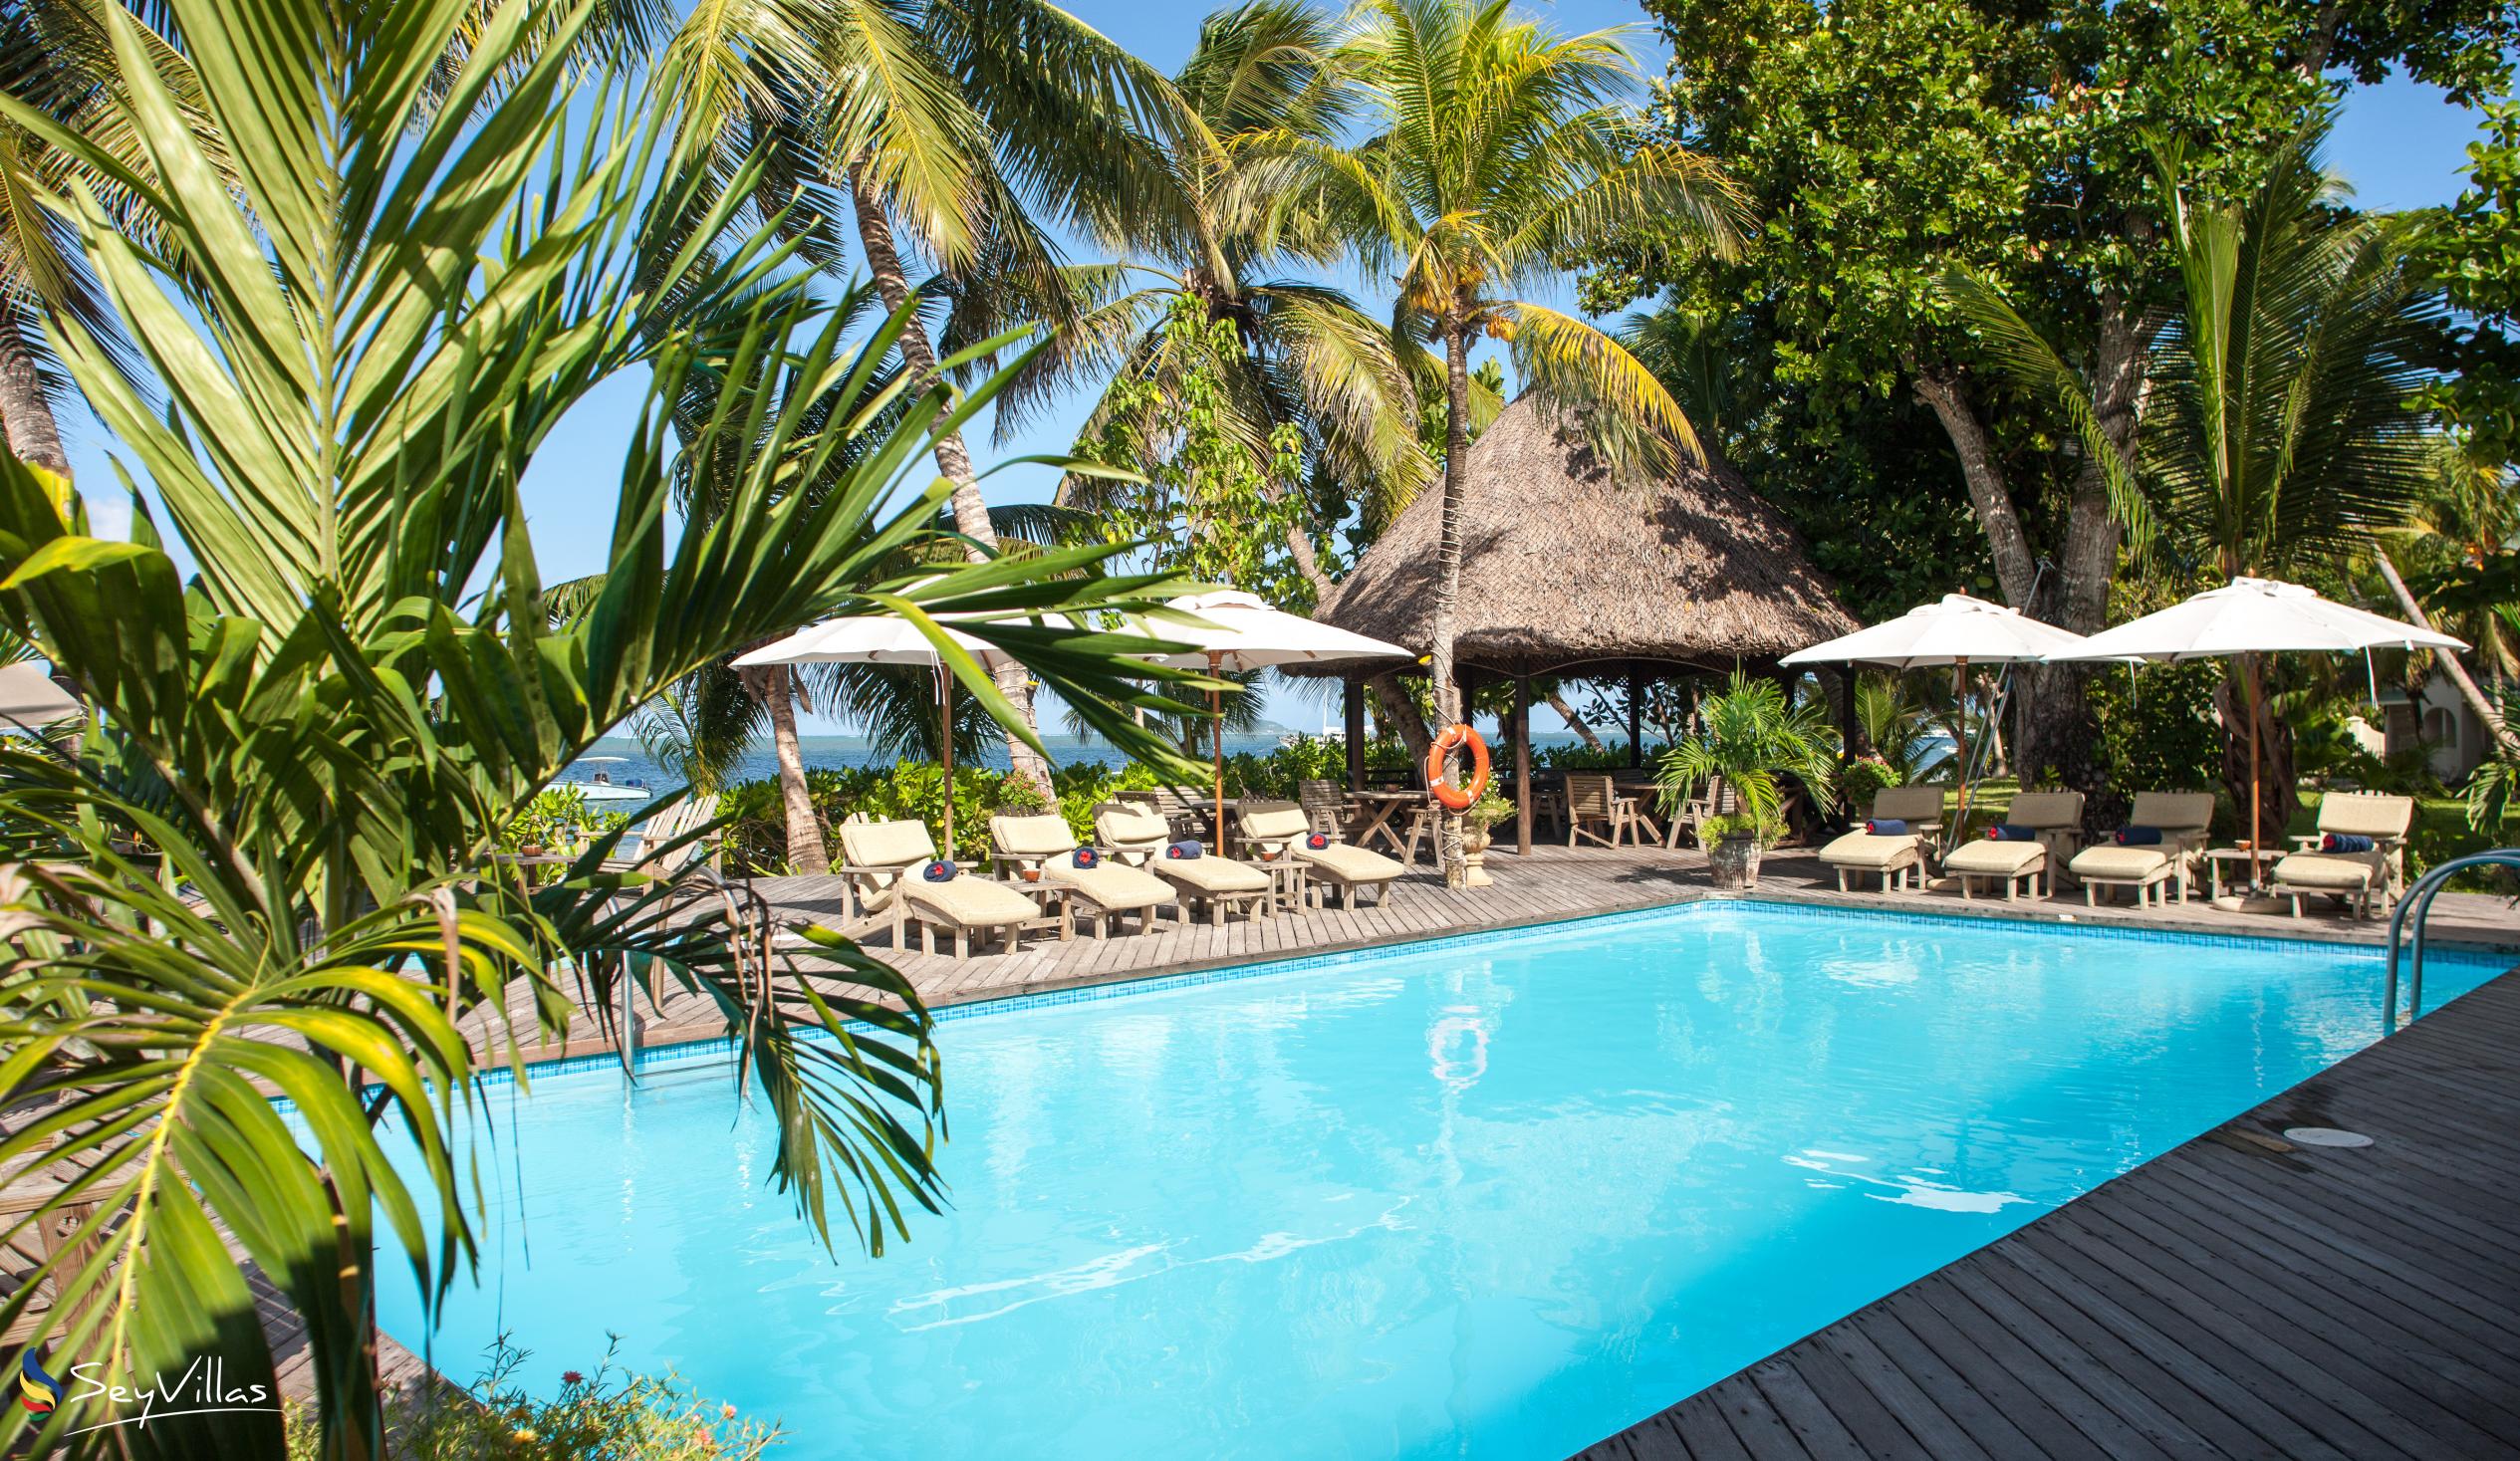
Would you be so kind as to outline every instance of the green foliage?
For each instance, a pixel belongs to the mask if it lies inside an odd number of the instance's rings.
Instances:
[[[583,1461],[587,1458],[635,1458],[639,1461],[757,1461],[783,1438],[777,1426],[739,1417],[734,1406],[709,1402],[675,1377],[621,1373],[616,1364],[618,1337],[592,1374],[566,1370],[556,1396],[539,1400],[516,1378],[531,1352],[513,1347],[503,1335],[491,1348],[482,1373],[461,1392],[436,1394],[416,1385],[398,1395],[388,1414],[399,1461]],[[321,1461],[322,1432],[310,1407],[292,1404],[288,1418],[287,1461]]]
[[[276,1387],[275,1360],[231,1240],[301,1317],[326,1455],[381,1455],[369,1288],[380,1261],[405,1266],[433,1299],[473,1261],[476,1187],[457,1169],[458,1130],[478,1118],[475,1073],[518,1061],[587,1012],[603,1027],[626,977],[650,978],[715,1008],[740,1050],[741,1081],[778,1119],[769,1176],[820,1240],[881,1247],[941,1201],[931,1162],[942,1107],[930,1022],[906,981],[823,929],[810,988],[748,899],[602,869],[603,841],[543,887],[482,874],[502,835],[559,771],[684,674],[820,616],[889,611],[934,632],[936,613],[991,613],[968,631],[1014,653],[1118,743],[1160,754],[1122,709],[1134,692],[1091,636],[994,618],[1149,609],[1166,584],[1096,574],[1112,554],[1085,548],[895,576],[882,567],[930,526],[943,495],[914,465],[931,440],[983,408],[1000,380],[903,395],[881,368],[905,316],[853,340],[854,302],[820,296],[774,232],[729,225],[760,164],[697,180],[667,165],[676,109],[578,67],[569,45],[593,7],[172,2],[227,154],[207,151],[123,6],[97,7],[126,88],[96,102],[152,159],[143,177],[7,96],[7,120],[117,175],[167,228],[144,247],[88,195],[58,200],[157,390],[135,389],[95,333],[62,321],[62,355],[196,571],[188,582],[145,511],[126,544],[93,536],[87,506],[0,457],[0,617],[70,677],[107,726],[79,763],[19,741],[0,748],[0,1058],[30,1114],[0,1140],[0,1168],[74,1164],[81,1175],[0,1230],[14,1247],[87,1207],[86,1246],[0,1301],[0,1326],[126,1386],[216,1358],[230,1384]],[[547,434],[590,391],[625,380],[643,407],[621,452],[602,591],[554,623],[518,486]],[[68,1436],[102,1418],[76,1398],[46,1419],[8,1411],[0,1448],[265,1456],[283,1448],[276,1417],[223,1411]],[[667,523],[690,457],[728,458],[722,513],[673,533]],[[689,435],[668,429],[672,405],[705,390],[717,404]],[[997,687],[962,653],[955,675],[1011,718]],[[372,1128],[390,1117],[417,1154],[390,1162]]]
[[[1781,831],[1785,778],[1797,780],[1815,802],[1825,803],[1832,794],[1839,743],[1823,707],[1816,700],[1792,701],[1774,681],[1736,672],[1723,692],[1706,698],[1699,707],[1701,729],[1664,751],[1656,760],[1664,812],[1678,811],[1701,787],[1719,779],[1737,796],[1743,812],[1770,839]]]
[[[1309,603],[1312,589],[1287,552],[1290,528],[1310,529],[1297,488],[1304,465],[1304,433],[1290,420],[1268,426],[1262,450],[1249,439],[1250,425],[1232,397],[1230,376],[1245,349],[1232,319],[1210,319],[1197,298],[1184,293],[1171,298],[1162,320],[1160,343],[1134,369],[1108,387],[1097,414],[1102,429],[1077,443],[1079,459],[1129,468],[1142,480],[1072,477],[1067,498],[1091,511],[1103,541],[1116,545],[1144,543],[1152,564],[1198,581],[1245,589],[1272,603]]]
[[[579,789],[569,786],[547,787],[519,809],[498,835],[498,846],[503,852],[516,852],[530,846],[554,852],[580,852],[592,841],[608,838],[627,828],[632,819],[629,813],[594,809]]]
[[[1762,848],[1772,848],[1780,841],[1786,830],[1780,821],[1762,818],[1748,813],[1720,814],[1707,818],[1699,830],[1701,845],[1710,847],[1717,843],[1735,838],[1748,837],[1757,840]]]
[[[2498,478],[2520,459],[2520,100],[2506,99],[2483,106],[2482,135],[2467,146],[2469,185],[2430,228],[2421,245],[2421,255],[2463,319],[2456,373],[2435,387],[2430,401],[2462,436],[2471,460]]]
[[[2127,795],[2148,790],[2197,790],[2216,786],[2221,779],[2223,735],[2216,717],[2215,693],[2224,676],[2223,666],[2210,660],[2184,663],[2138,666],[2132,686],[2125,666],[2100,666],[2086,682],[2086,693],[2101,730],[2101,759],[2110,786]]]
[[[1923,775],[1927,760],[1937,748],[1933,740],[1941,729],[1908,675],[1866,672],[1859,675],[1856,693],[1856,716],[1866,739],[1895,778],[1891,785],[1916,781]],[[1850,795],[1850,801],[1859,806],[1865,802]]]
[[[1851,759],[1841,770],[1839,776],[1839,793],[1850,812],[1859,811],[1869,806],[1876,795],[1885,788],[1908,784],[1913,779],[1908,772],[1878,755],[1869,754]]]
[[[2515,754],[2507,744],[2497,744],[2494,754],[2472,772],[2465,791],[2465,807],[2468,826],[2480,832],[2499,833],[2520,809],[2520,754]],[[2506,726],[2520,725],[2520,687],[2505,683],[2498,688],[2497,705]]]

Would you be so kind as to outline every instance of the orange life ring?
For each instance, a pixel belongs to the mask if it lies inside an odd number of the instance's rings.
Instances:
[[[1489,752],[1482,738],[1470,725],[1457,723],[1445,728],[1433,741],[1426,761],[1426,775],[1430,796],[1452,811],[1465,810],[1479,800],[1488,787],[1491,769]],[[1445,781],[1451,751],[1466,745],[1474,763],[1467,788],[1454,787]]]

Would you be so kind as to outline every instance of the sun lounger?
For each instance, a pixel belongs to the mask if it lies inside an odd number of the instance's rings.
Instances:
[[[1941,871],[1957,881],[1963,899],[1974,897],[1977,883],[1990,879],[2000,881],[2007,901],[2015,901],[2025,880],[2033,897],[2054,893],[2054,870],[2073,856],[2080,844],[2085,797],[2079,792],[2019,793],[1996,823],[1999,827],[2026,829],[2033,835],[2027,840],[1998,839],[1990,836],[1957,845],[1941,860]]]
[[[1309,818],[1297,803],[1251,799],[1238,803],[1237,816],[1239,844],[1263,859],[1290,854],[1304,861],[1309,875],[1340,888],[1342,908],[1354,910],[1360,888],[1376,888],[1378,907],[1387,904],[1390,884],[1406,870],[1405,863],[1333,838],[1321,849],[1304,845],[1313,831]]]
[[[1166,856],[1166,849],[1173,841],[1166,818],[1140,804],[1105,803],[1096,809],[1096,835],[1119,862],[1151,872],[1172,885],[1186,906],[1205,906],[1212,925],[1221,925],[1229,911],[1240,904],[1246,918],[1255,916],[1270,903],[1273,887],[1270,875],[1263,870],[1212,852],[1184,859]]]
[[[1072,859],[1079,844],[1063,817],[1053,814],[1027,816],[997,816],[990,819],[996,865],[1017,871],[1038,870],[1044,879],[1058,884],[1074,910],[1088,919],[1095,938],[1102,939],[1118,916],[1134,911],[1139,917],[1139,932],[1152,931],[1162,907],[1180,908],[1173,885],[1143,870],[1108,860],[1092,867],[1077,867]]]
[[[2170,884],[2175,883],[2178,901],[2185,902],[2196,864],[2196,854],[2205,845],[2214,803],[2211,793],[2139,793],[2127,820],[2128,828],[2153,828],[2162,835],[2158,844],[2121,845],[2112,840],[2077,852],[2069,864],[2069,873],[2084,884],[2087,905],[2097,905],[2098,891],[2106,886],[2135,888],[2139,908],[2156,898],[2165,903]]]
[[[942,883],[923,879],[920,869],[937,859],[934,846],[924,822],[913,820],[876,822],[855,819],[839,826],[845,863],[834,871],[843,877],[865,915],[889,913],[892,947],[905,950],[905,920],[917,921],[923,951],[934,953],[934,930],[943,928],[952,934],[955,957],[967,957],[971,935],[996,931],[1002,935],[1004,952],[1019,952],[1022,926],[1041,918],[1041,908],[1028,896],[1003,884],[964,872]]]
[[[2414,813],[2413,799],[2381,793],[2331,793],[2322,799],[2315,835],[2294,839],[2298,849],[2274,865],[2271,881],[2275,895],[2290,897],[2292,916],[2301,917],[2303,897],[2327,894],[2353,904],[2361,917],[2371,917],[2375,893],[2380,894],[2380,911],[2387,912],[2403,888],[2403,851]],[[2321,851],[2329,837],[2368,839],[2371,846],[2361,852]]]
[[[1839,890],[1847,892],[1849,875],[1879,875],[1883,893],[1905,886],[1911,878],[1921,884],[1924,858],[1939,845],[1942,793],[1938,787],[1890,787],[1879,791],[1868,821],[1901,821],[1909,830],[1895,834],[1874,834],[1861,826],[1824,846],[1818,854],[1822,863],[1836,870]]]

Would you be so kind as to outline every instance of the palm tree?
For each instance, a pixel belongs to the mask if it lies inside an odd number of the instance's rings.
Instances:
[[[2409,220],[2346,212],[2317,155],[2328,124],[2321,117],[2271,156],[2246,195],[2230,202],[2206,197],[2177,141],[2154,141],[2154,196],[2177,275],[2177,295],[2152,360],[2145,407],[2132,460],[2098,428],[2090,394],[2061,357],[1989,286],[1961,277],[1950,290],[2008,371],[2057,400],[2111,480],[2114,503],[2134,549],[2188,577],[2277,576],[2341,570],[2367,549],[2372,533],[2400,526],[2436,482],[2436,452],[2420,402],[2444,319],[2437,293],[2423,281],[2411,247],[2417,236]],[[2253,758],[2267,766],[2255,825],[2283,829],[2297,805],[2287,727],[2264,711],[2267,684],[2259,655],[2235,659],[2221,695],[2225,739],[2224,780],[2237,806],[2248,808]]]
[[[117,107],[118,67],[99,7],[79,0],[38,0],[0,11],[0,89],[99,149],[114,167],[92,166],[81,152],[52,144],[39,130],[0,121],[0,421],[9,449],[19,458],[65,479],[71,471],[58,424],[58,407],[72,384],[43,333],[47,322],[74,321],[119,364],[126,363],[128,348],[69,224],[43,201],[81,186],[94,194],[123,230],[160,246],[166,239],[123,174],[147,175],[149,155]],[[131,19],[144,52],[214,166],[226,166],[187,64],[168,38],[135,14]]]
[[[1018,320],[1070,321],[1076,295],[1045,222],[1084,224],[1097,215],[1129,216],[1157,181],[1142,171],[1146,136],[1193,139],[1198,131],[1161,75],[1067,12],[1041,0],[873,0],[818,9],[810,22],[819,68],[831,91],[817,133],[846,192],[871,280],[886,310],[901,316],[912,296],[911,255],[922,256],[939,268],[944,288],[928,292],[957,299],[956,326],[977,338]],[[933,446],[937,468],[953,485],[952,508],[973,563],[998,547],[968,447],[959,429],[940,434]],[[924,390],[941,377],[936,348],[924,318],[912,313],[896,344],[910,389]],[[1030,685],[1019,666],[1000,671],[999,690],[1033,726]],[[1047,789],[1049,764],[1021,740],[1012,747],[1015,771]]]
[[[1091,305],[999,402],[1000,436],[1020,428],[1054,392],[1080,381],[1111,381],[1080,428],[1079,442],[1124,438],[1143,442],[1160,433],[1147,401],[1180,397],[1186,377],[1205,370],[1220,376],[1220,429],[1241,447],[1273,504],[1310,481],[1363,489],[1369,519],[1388,520],[1432,477],[1432,463],[1414,439],[1417,399],[1408,357],[1424,357],[1335,288],[1273,272],[1281,264],[1331,262],[1339,241],[1279,234],[1275,250],[1262,240],[1269,202],[1240,163],[1254,144],[1279,135],[1329,141],[1344,117],[1343,94],[1328,66],[1337,41],[1336,25],[1318,9],[1288,0],[1249,0],[1206,19],[1193,53],[1172,80],[1173,89],[1201,126],[1189,145],[1139,137],[1150,153],[1135,170],[1162,183],[1136,199],[1134,214],[1107,208],[1095,220],[1106,244],[1130,258],[1130,264],[1071,273]],[[1307,512],[1297,512],[1286,533],[1289,556],[1317,602],[1332,587]],[[1272,467],[1272,441],[1283,427],[1301,436],[1301,482],[1287,482]],[[1107,478],[1072,475],[1061,486],[1061,501],[1090,508],[1115,490]],[[1230,325],[1233,350],[1210,350],[1208,334],[1170,328],[1184,307],[1200,322]]]
[[[1439,719],[1460,718],[1452,650],[1462,546],[1459,513],[1468,444],[1470,349],[1482,333],[1506,342],[1525,384],[1580,409],[1607,458],[1648,468],[1699,449],[1686,414],[1659,380],[1616,340],[1570,315],[1503,293],[1554,278],[1574,253],[1620,228],[1655,221],[1690,231],[1708,247],[1729,248],[1740,224],[1739,197],[1710,160],[1651,137],[1639,114],[1624,103],[1638,85],[1635,57],[1619,30],[1564,37],[1511,17],[1505,0],[1369,0],[1335,63],[1377,130],[1349,148],[1291,132],[1268,139],[1269,165],[1254,162],[1257,188],[1281,199],[1276,226],[1298,238],[1318,222],[1350,242],[1368,269],[1396,279],[1395,333],[1442,345],[1446,411],[1440,575],[1432,609],[1432,676]],[[1460,883],[1459,818],[1447,817],[1441,842],[1448,884]]]
[[[0,743],[0,1067],[8,1071],[0,1168],[77,1174],[0,1236],[22,1250],[84,1209],[83,1240],[0,1303],[0,1326],[127,1387],[215,1356],[232,1384],[278,1385],[238,1248],[304,1317],[326,1457],[382,1455],[370,1289],[381,1246],[432,1287],[457,1281],[475,1250],[471,1187],[452,1154],[483,1068],[517,1061],[583,1014],[609,1025],[626,977],[661,978],[714,1004],[780,1130],[775,1172],[806,1221],[877,1248],[941,1199],[930,1156],[942,1113],[930,1020],[906,981],[823,929],[814,984],[772,946],[764,911],[699,870],[678,883],[602,872],[603,845],[546,885],[522,887],[493,860],[501,833],[560,768],[694,667],[816,616],[885,610],[935,629],[937,613],[1148,611],[1163,584],[1091,576],[1109,551],[1074,550],[903,580],[883,566],[930,529],[944,493],[916,488],[918,455],[989,396],[919,391],[892,428],[870,431],[890,325],[862,347],[766,232],[719,237],[729,209],[690,227],[691,182],[658,165],[669,125],[624,84],[577,89],[609,133],[592,147],[571,138],[568,41],[590,12],[505,5],[466,38],[461,8],[167,0],[236,162],[224,176],[122,6],[98,7],[122,66],[111,106],[152,166],[123,169],[106,145],[13,96],[4,118],[128,190],[165,228],[163,248],[139,246],[95,197],[64,199],[104,297],[163,395],[144,396],[74,316],[60,323],[63,360],[199,567],[186,582],[145,512],[125,544],[91,535],[86,501],[0,454],[0,620],[35,643],[102,713],[95,753]],[[517,482],[557,421],[602,382],[626,376],[650,392],[622,460],[607,581],[574,609],[545,597]],[[78,1394],[47,1418],[9,1409],[0,1445],[18,1452],[281,1455],[279,1420],[261,1411],[161,1416],[141,1439]],[[974,624],[1137,754],[1185,766],[1124,711],[1134,692],[1088,635]],[[724,510],[669,534],[678,457],[737,456]],[[703,379],[756,381],[679,439],[666,417]],[[1002,720],[1015,713],[966,654],[953,671]],[[389,1116],[418,1154],[397,1167],[374,1132]],[[819,497],[787,489],[852,461]],[[297,1130],[273,1113],[271,1090],[294,1102]]]

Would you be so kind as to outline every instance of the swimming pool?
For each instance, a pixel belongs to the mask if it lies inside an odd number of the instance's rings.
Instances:
[[[1723,901],[1090,997],[1034,998],[941,1025],[953,1140],[941,1157],[955,1206],[882,1261],[824,1255],[767,1182],[770,1123],[735,1110],[721,1063],[659,1063],[628,1090],[616,1068],[537,1076],[529,1096],[494,1093],[482,1283],[452,1295],[432,1357],[458,1377],[498,1332],[535,1353],[522,1377],[546,1393],[622,1335],[622,1358],[786,1424],[796,1456],[1041,1457],[1560,1456],[1632,1423],[2338,1061],[2378,1036],[2379,957],[2361,950]],[[2510,962],[2452,955],[2426,965],[2441,1003]],[[379,1299],[384,1329],[416,1347],[423,1338],[406,1276]]]

